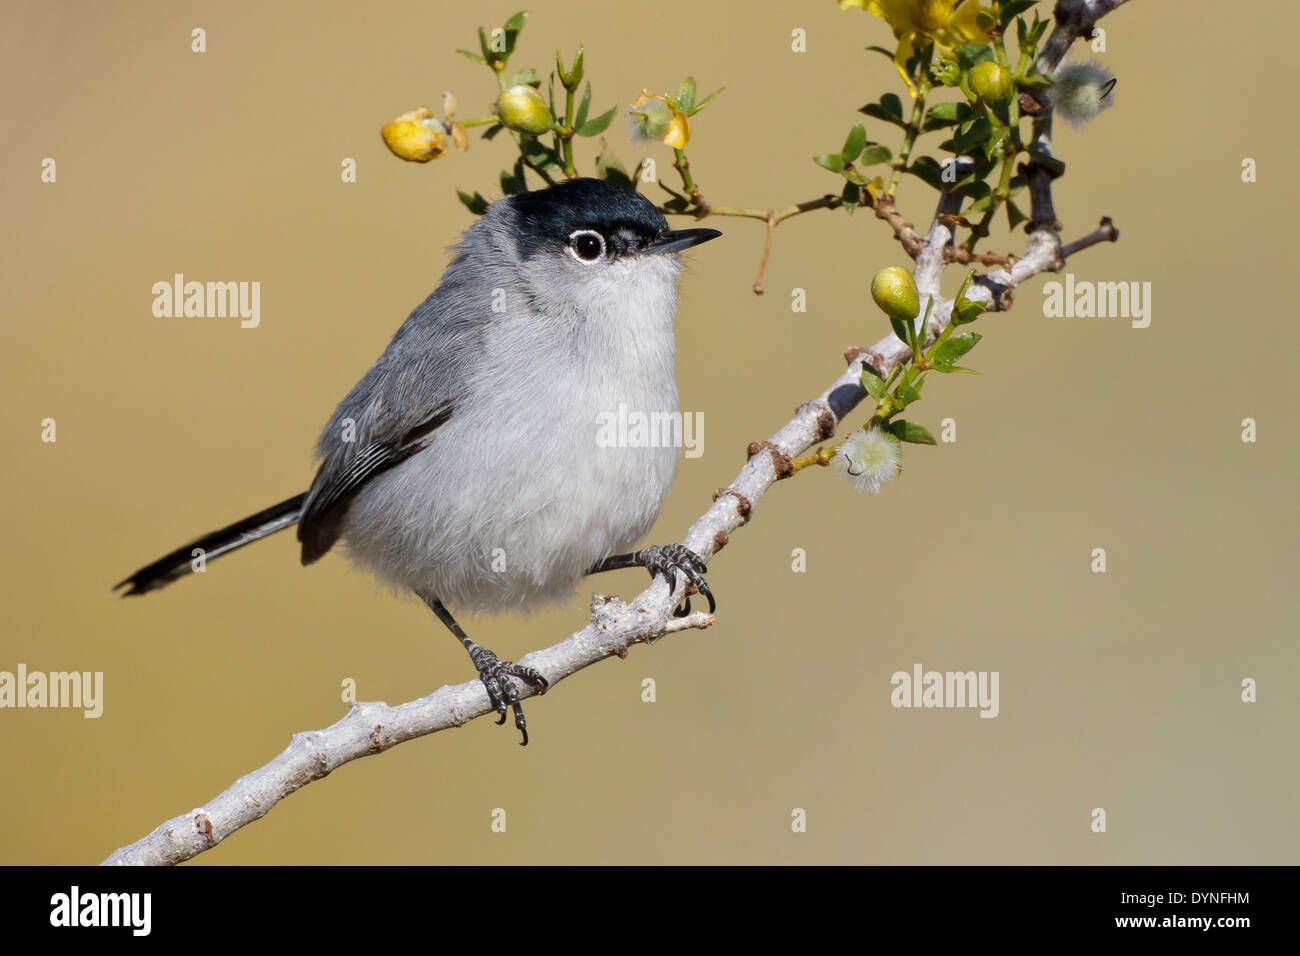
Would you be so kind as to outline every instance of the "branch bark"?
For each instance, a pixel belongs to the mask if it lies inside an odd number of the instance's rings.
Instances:
[[[444,686],[424,698],[395,706],[380,702],[354,704],[342,719],[325,729],[294,734],[288,747],[267,764],[242,777],[203,806],[167,820],[144,837],[113,852],[102,865],[167,865],[182,862],[217,845],[232,833],[262,817],[287,796],[349,762],[381,752],[407,740],[459,726],[493,711],[482,683],[477,679],[454,686]],[[750,444],[748,459],[730,486],[716,491],[712,505],[689,529],[681,542],[701,556],[713,556],[728,543],[731,533],[749,521],[757,504],[774,483],[793,474],[790,460],[833,436],[838,425],[867,395],[860,382],[865,363],[883,378],[911,355],[906,345],[891,333],[871,348],[847,350],[848,367],[819,396],[800,405],[791,419],[766,441]],[[699,611],[681,619],[672,616],[687,586],[681,575],[673,592],[659,576],[629,604],[609,595],[593,595],[590,623],[559,643],[519,659],[548,678],[552,692],[563,679],[610,656],[626,657],[630,646],[686,630],[707,628],[715,619]],[[1049,175],[1031,195],[1035,207],[1025,253],[1006,268],[979,277],[966,294],[985,300],[992,311],[1008,307],[1016,286],[1040,272],[1059,269],[1069,254],[1119,236],[1108,218],[1097,231],[1063,248],[1053,226]],[[958,210],[961,201],[944,193],[928,232],[916,250],[915,275],[924,312],[926,296],[935,300],[926,337],[931,342],[949,322],[953,303],[939,295],[939,282],[953,235],[944,218]],[[1055,70],[1076,37],[1089,35],[1096,20],[1125,0],[1061,0],[1056,7],[1057,25],[1048,39],[1040,64]],[[1035,132],[1050,148],[1050,111],[1035,123]],[[530,686],[516,681],[522,699],[534,695]]]

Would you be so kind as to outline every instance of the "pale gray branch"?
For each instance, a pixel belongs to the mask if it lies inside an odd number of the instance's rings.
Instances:
[[[185,861],[212,847],[237,830],[262,817],[288,795],[353,760],[381,752],[404,741],[462,725],[492,711],[484,686],[478,679],[442,688],[423,698],[394,706],[379,702],[354,704],[343,718],[325,729],[294,734],[288,747],[267,764],[242,777],[202,806],[168,820],[138,841],[117,849],[103,865],[166,865]],[[840,423],[866,396],[861,381],[864,361],[883,377],[911,356],[907,347],[891,333],[870,349],[850,349],[847,367],[820,396],[799,406],[793,418],[766,441],[750,445],[750,456],[731,485],[718,491],[711,507],[688,529],[682,543],[709,558],[727,544],[731,532],[749,520],[760,499],[775,482],[792,474],[790,459],[831,438]],[[528,654],[519,661],[545,675],[553,690],[563,679],[607,657],[625,656],[630,646],[684,630],[707,628],[715,619],[699,611],[679,619],[672,614],[682,599],[686,583],[681,576],[673,593],[659,576],[629,604],[611,596],[593,595],[591,620],[585,627],[551,647]],[[1059,269],[1067,255],[1118,235],[1107,219],[1096,232],[1063,248],[1049,221],[1044,224],[1036,206],[1025,254],[1010,267],[979,277],[967,296],[986,302],[990,309],[1006,308],[1017,285],[1041,271]],[[932,342],[951,318],[952,302],[940,296],[939,283],[944,264],[943,248],[952,242],[952,230],[939,219],[942,213],[956,212],[960,205],[945,193],[916,260],[915,275],[924,308],[929,297],[934,301],[926,338]],[[1125,0],[1061,0],[1056,9],[1057,25],[1045,45],[1040,70],[1054,72],[1074,39],[1090,33],[1095,20]],[[1050,149],[1050,117],[1034,128]],[[522,699],[534,695],[530,686],[516,681]],[[1050,178],[1044,193],[1050,210]]]

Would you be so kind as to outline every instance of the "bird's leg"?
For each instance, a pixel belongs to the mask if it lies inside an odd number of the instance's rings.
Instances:
[[[515,724],[522,734],[521,747],[529,744],[526,723],[518,691],[509,677],[515,677],[530,683],[540,695],[548,689],[548,681],[531,667],[500,659],[491,651],[470,639],[440,600],[420,595],[425,602],[443,623],[461,642],[467,651],[484,685],[492,705],[500,717],[498,725],[505,724],[507,704],[513,709]]]
[[[672,591],[676,586],[676,573],[680,571],[696,591],[706,597],[711,615],[716,609],[716,601],[707,583],[701,575],[708,571],[705,561],[681,543],[661,546],[650,546],[633,553],[608,557],[592,568],[589,574],[632,567],[642,567],[647,569],[651,575],[662,574]],[[689,590],[676,614],[680,617],[690,613]]]

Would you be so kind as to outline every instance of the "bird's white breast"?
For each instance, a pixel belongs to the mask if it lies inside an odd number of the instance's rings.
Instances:
[[[590,568],[605,556],[631,550],[655,521],[674,476],[679,448],[608,446],[608,415],[679,412],[674,367],[675,256],[653,256],[599,267],[579,291],[556,289],[552,300],[522,293],[506,296],[505,311],[484,318],[497,324],[469,381],[468,393],[426,448],[363,487],[351,505],[342,531],[351,557],[387,582],[443,600],[454,611],[482,612],[533,606],[566,597]]]

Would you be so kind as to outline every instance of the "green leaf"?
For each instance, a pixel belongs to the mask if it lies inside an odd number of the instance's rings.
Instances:
[[[1032,55],[1048,24],[1048,21],[1042,21],[1037,10],[1035,10],[1032,24],[1027,24],[1023,18],[1017,21],[1018,36],[1021,52],[1030,51],[1032,61]]]
[[[987,120],[981,117],[952,139],[944,143],[939,147],[958,155],[965,155],[986,144],[993,132],[993,127]]]
[[[907,341],[907,323],[901,319],[890,319],[889,324],[898,338],[898,340],[906,345]]]
[[[1048,154],[1030,149],[1029,154],[1031,159],[1054,174],[1059,175],[1065,171],[1066,165],[1064,162]]]
[[[892,62],[894,60],[895,52],[884,47],[876,45],[865,47],[865,51],[881,53]]]
[[[470,211],[476,215],[482,215],[488,210],[489,203],[482,195],[477,192],[470,194],[458,189],[457,194],[459,199]]]
[[[965,169],[965,175],[961,175],[959,179],[950,187],[955,193],[959,186],[968,185],[975,182],[983,182],[996,167],[997,163],[993,161],[976,157],[974,161],[960,164],[958,168],[958,173]]]
[[[584,59],[584,47],[580,45],[575,53],[571,68],[566,70],[561,51],[557,50],[556,55],[556,71],[560,78],[563,86],[569,91],[576,90],[582,81],[584,73],[583,63]]]
[[[972,41],[956,47],[955,51],[959,63],[964,70],[968,70],[977,63],[995,59],[993,52],[988,42]]]
[[[1027,221],[1028,217],[1022,212],[1014,201],[1007,199],[1006,206],[1009,228],[1013,230],[1021,223]]]
[[[973,369],[955,365],[947,366],[937,366],[932,366],[931,370],[937,373],[946,374],[963,373],[977,375],[982,374]]]
[[[871,103],[864,106],[858,111],[874,118],[905,128],[907,124],[903,116],[902,104],[900,99],[896,94],[888,93],[881,96],[878,103]]]
[[[852,182],[846,182],[841,194],[841,198],[845,209],[852,214],[861,203],[861,186]]]
[[[524,186],[514,174],[508,171],[503,170],[500,177],[501,186],[503,195],[512,195],[524,191]]]
[[[697,102],[691,110],[683,110],[689,116],[695,115],[706,107],[723,92],[725,91],[725,87],[720,87],[719,89],[710,94],[701,101]]]
[[[910,344],[909,329],[909,323],[903,320],[895,318],[890,318],[889,320],[894,333],[904,344]]]
[[[951,188],[950,192],[955,196],[971,197],[979,201],[991,195],[992,189],[987,182],[972,180]]]
[[[489,141],[501,132],[505,127],[499,123],[492,125],[485,130],[482,135],[482,138]]]
[[[539,83],[534,69],[530,67],[520,71],[513,76],[510,81],[510,85],[527,85],[537,87]]]
[[[586,121],[575,130],[578,136],[591,137],[603,133],[609,126],[619,107],[615,106],[598,116]]]
[[[890,161],[892,158],[891,150],[886,145],[877,144],[866,147],[862,152],[857,162],[859,166],[868,166]]]
[[[486,66],[487,60],[483,57],[468,50],[463,49],[459,49],[455,51],[473,62]]]
[[[942,191],[948,187],[942,180],[942,167],[934,158],[927,156],[920,156],[904,171],[910,174],[916,176],[937,190]]]
[[[1019,19],[1016,23],[1018,45],[1020,50],[1032,61],[1035,59],[1034,54],[1037,51],[1032,51],[1029,37],[1029,24],[1023,19]]]
[[[895,399],[904,407],[920,400],[921,396],[919,388],[906,385],[900,385],[895,391]]]
[[[864,363],[861,380],[864,388],[871,397],[879,403],[887,393],[884,381],[878,376],[870,366]]]
[[[585,49],[581,44],[575,54],[570,73],[570,79],[569,88],[576,89],[583,79],[585,70],[584,65]]]
[[[518,12],[508,19],[503,26],[505,34],[505,57],[508,58],[514,51],[518,36],[521,31],[528,16],[528,10]]]
[[[1004,30],[1016,16],[1034,6],[1036,0],[1004,0],[999,7],[999,13],[1000,25]]]
[[[1017,79],[1017,86],[1022,89],[1033,91],[1043,90],[1049,88],[1052,84],[1052,78],[1046,75],[1035,72],[1032,72],[1027,75]]]
[[[922,124],[922,131],[927,132],[967,121],[973,116],[973,111],[967,103],[950,102],[936,105],[928,111]]]
[[[917,423],[902,419],[898,419],[889,424],[888,431],[901,441],[905,442],[932,445],[938,444],[927,428]]]
[[[845,163],[839,154],[823,154],[825,155],[814,156],[813,161],[824,168],[834,172],[842,172]]]
[[[694,109],[697,92],[696,81],[692,76],[688,76],[684,81],[680,87],[675,98],[678,106],[682,111],[689,114]]]
[[[964,300],[965,295],[973,281],[974,277],[974,272],[967,272],[960,287],[954,299],[954,303]]]
[[[979,343],[982,337],[979,333],[971,332],[951,336],[936,350],[932,360],[935,366],[952,366]]]
[[[580,99],[575,116],[575,128],[583,125],[587,120],[591,97],[591,84],[588,82]]]
[[[497,59],[495,52],[491,50],[486,31],[481,25],[478,29],[478,33],[482,55],[486,63],[493,63]]]
[[[986,305],[982,302],[967,299],[962,296],[956,301],[952,312],[952,325],[958,325],[969,324],[977,319],[986,309]]]
[[[521,148],[529,164],[535,168],[562,170],[559,158],[553,149],[530,137],[526,137]]]
[[[926,43],[914,48],[914,54],[908,58],[904,66],[904,71],[908,77],[917,77],[918,71],[928,68],[933,55],[934,43]]]
[[[857,122],[852,127],[841,150],[842,163],[846,165],[853,162],[862,152],[866,144],[866,133],[865,128],[861,122]]]
[[[602,140],[601,149],[595,160],[597,178],[606,181],[625,186],[631,186],[631,179],[622,164]]]

